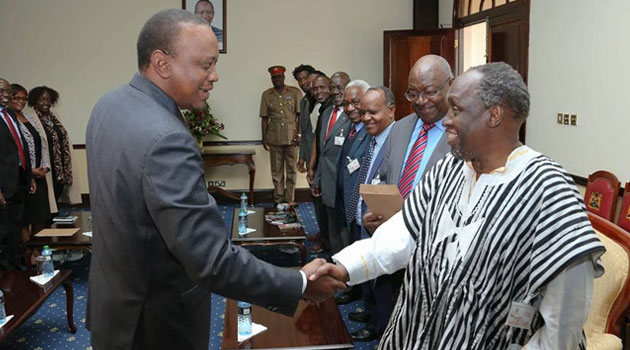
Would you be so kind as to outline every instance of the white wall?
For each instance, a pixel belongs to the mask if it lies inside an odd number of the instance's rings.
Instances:
[[[532,103],[527,135],[529,145],[550,156],[563,165],[571,173],[585,177],[597,170],[604,169],[615,173],[622,182],[630,181],[630,114],[626,104],[630,97],[628,83],[630,79],[630,48],[627,44],[627,35],[630,31],[630,2],[623,0],[609,1],[533,0],[531,6],[529,64],[529,86]],[[556,112],[578,113],[579,126],[562,126],[556,123]]]
[[[289,73],[299,63],[309,63],[329,74],[341,70],[374,84],[382,84],[383,54],[383,30],[412,28],[412,0],[232,0],[227,2],[227,54],[220,55],[218,70],[220,79],[212,93],[209,102],[216,117],[226,125],[225,135],[231,140],[260,140],[259,102],[262,91],[271,86],[267,68],[277,63],[289,68],[286,83],[298,86]],[[135,44],[141,27],[150,16],[161,9],[181,6],[181,0],[112,0],[108,1],[86,0],[1,0],[0,5],[0,44],[3,49],[0,61],[0,76],[12,82],[19,82],[28,89],[44,83],[60,92],[60,100],[55,110],[66,126],[74,144],[85,143],[85,130],[90,113],[97,100],[107,91],[129,81],[136,70]],[[237,167],[209,169],[208,178],[226,180],[226,188],[246,188],[248,173]],[[261,147],[253,146],[257,153],[257,188],[272,188],[267,154]],[[81,177],[85,177],[84,155],[78,150]],[[306,183],[300,174],[297,187],[305,187]],[[83,192],[87,192],[87,181],[83,180]]]

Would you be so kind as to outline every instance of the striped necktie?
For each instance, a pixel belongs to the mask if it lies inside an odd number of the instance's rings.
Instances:
[[[409,195],[412,189],[415,178],[425,151],[428,139],[428,131],[436,124],[432,123],[424,123],[422,128],[414,144],[408,157],[402,174],[398,183],[398,187],[403,199],[406,199]]]
[[[364,183],[367,177],[367,172],[368,172],[373,155],[376,144],[376,139],[373,139],[370,143],[366,154],[361,164],[360,169],[359,175],[352,192],[350,197],[349,206],[346,217],[347,222],[351,223],[355,220],[357,213],[357,206],[360,198],[359,192],[360,184]]]

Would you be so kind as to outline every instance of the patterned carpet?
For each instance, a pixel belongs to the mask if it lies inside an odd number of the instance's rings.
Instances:
[[[57,289],[35,314],[8,337],[0,346],[0,350],[57,350],[72,349],[91,350],[89,332],[85,327],[85,313],[87,293],[87,284],[89,269],[89,255],[78,261],[64,263],[62,268],[73,269],[72,279],[75,292],[74,317],[78,330],[76,334],[70,334],[66,319],[66,304],[65,293],[62,288]],[[211,328],[209,334],[210,344],[209,349],[221,349],[221,340],[225,307],[225,298],[213,294],[211,306]],[[318,228],[312,203],[301,203],[297,210],[308,235],[318,232]],[[350,333],[362,328],[362,324],[354,322],[348,320],[347,315],[363,307],[361,300],[339,307]],[[231,227],[234,205],[218,206],[227,226]],[[355,349],[365,350],[376,348],[376,342],[355,343]],[[256,205],[262,207],[270,206],[270,204]],[[313,257],[307,256],[308,261]]]

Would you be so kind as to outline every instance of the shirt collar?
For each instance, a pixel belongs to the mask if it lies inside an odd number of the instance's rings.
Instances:
[[[395,123],[395,121],[394,121],[383,131],[378,135],[377,134],[374,138],[378,146],[382,146],[383,142],[384,143],[388,136],[391,130],[391,129]]]
[[[506,173],[509,168],[521,157],[525,155],[531,151],[531,149],[525,145],[515,148],[508,157],[505,165],[492,170],[489,174],[497,174]],[[466,165],[470,168],[474,170],[471,162],[466,160]]]
[[[443,116],[441,119],[436,122],[435,123],[434,127],[436,127],[442,131],[445,131],[445,127],[443,125]],[[423,125],[424,123],[424,121],[416,114],[417,121],[416,123],[416,127],[419,127]]]
[[[354,125],[354,129],[358,132],[359,131],[363,128],[364,124],[361,122],[358,123]]]

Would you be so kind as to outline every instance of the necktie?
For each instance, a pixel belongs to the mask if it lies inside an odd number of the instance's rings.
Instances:
[[[414,144],[408,157],[402,174],[399,181],[398,186],[403,199],[407,198],[412,190],[412,186],[425,151],[428,139],[428,132],[434,125],[434,123],[424,123],[424,124]]]
[[[330,133],[336,121],[337,116],[338,112],[338,108],[335,107],[331,116],[327,129],[325,140],[328,140]]]
[[[356,133],[357,133],[355,128],[352,128],[352,129],[348,135],[348,139],[351,140],[355,137]]]
[[[348,213],[346,217],[347,222],[351,223],[355,220],[357,213],[357,207],[360,195],[359,194],[359,190],[360,184],[364,183],[367,177],[367,173],[371,162],[376,144],[376,139],[373,139],[370,143],[366,154],[361,164],[360,169],[359,175],[352,192],[349,203]]]
[[[14,139],[17,146],[19,158],[20,158],[21,165],[24,170],[26,170],[26,161],[24,152],[21,141],[16,130],[14,126],[13,127],[12,118],[7,114],[6,109],[2,109],[2,113],[11,133]]]

